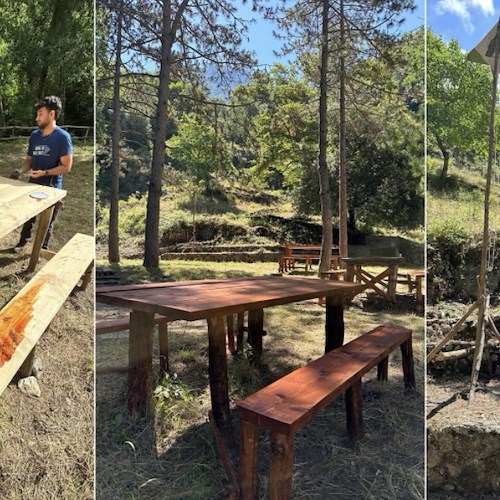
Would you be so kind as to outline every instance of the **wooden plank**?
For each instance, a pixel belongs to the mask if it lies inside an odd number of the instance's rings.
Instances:
[[[83,234],[77,234],[62,248],[56,257],[50,260],[24,288],[20,291],[0,313],[0,395],[20,367],[69,295],[74,288],[94,257],[94,238]]]
[[[32,183],[27,183],[4,178],[0,178],[0,187],[4,187],[0,191],[0,211],[2,215],[0,219],[0,237],[4,236],[19,227],[27,221],[62,199],[67,195],[65,190],[42,186]],[[39,200],[34,199],[29,196],[31,192],[42,192],[47,194],[47,199]]]
[[[48,229],[54,210],[54,205],[44,210],[40,215],[31,254],[30,257],[27,271],[30,273],[34,271],[38,262],[40,252],[41,248],[46,236]]]
[[[411,334],[409,329],[380,326],[370,332],[359,337],[347,344],[334,350],[305,366],[298,369],[237,403],[237,414],[241,419],[280,433],[291,434],[304,425],[318,412],[388,355],[394,349],[408,340]]]
[[[391,257],[373,256],[371,257],[345,257],[341,259],[345,264],[350,265],[373,265],[375,266],[380,265],[384,266],[394,264],[399,264],[404,263],[406,259],[402,257]]]
[[[112,305],[151,312],[155,312],[166,315],[174,319],[197,320],[220,315],[224,316],[267,307],[316,298],[320,296],[341,295],[348,294],[358,290],[361,285],[345,282],[303,278],[286,278],[275,277],[256,280],[234,280],[229,287],[219,284],[215,289],[207,284],[193,285],[187,289],[182,287],[178,289],[170,286],[167,291],[159,288],[153,290],[147,289],[101,293],[97,295],[97,301]]]
[[[128,330],[129,328],[130,321],[128,317],[122,317],[120,318],[96,321],[95,325],[95,329],[96,335],[100,335],[104,334],[109,333]],[[153,322],[155,324],[161,324],[169,320],[164,316],[159,315],[155,315]]]

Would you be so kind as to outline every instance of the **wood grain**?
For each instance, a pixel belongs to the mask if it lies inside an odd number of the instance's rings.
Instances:
[[[42,212],[64,198],[67,194],[65,190],[53,188],[32,183],[28,183],[0,177],[0,238],[8,234],[23,224],[28,220]],[[28,195],[34,192],[43,192],[48,195],[46,199],[40,200],[35,200]]]
[[[3,346],[0,356],[3,360],[0,370],[0,394],[2,393],[30,353],[46,329],[82,276],[94,258],[94,238],[83,234],[77,234],[61,249],[11,301],[0,313],[0,318],[2,345],[7,346],[10,342],[7,338],[17,337],[20,341],[9,357],[7,350]]]
[[[308,422],[314,415],[353,384],[398,346],[405,344],[405,354],[411,354],[407,342],[412,332],[406,328],[379,327],[332,351],[303,367],[298,369],[237,403],[237,414],[241,419],[280,433],[291,434]],[[407,366],[408,385],[415,379],[411,380],[410,367]]]
[[[105,291],[99,290],[96,296],[97,302],[148,312],[163,314],[173,319],[195,320],[228,315],[325,296],[350,294],[359,289],[361,285],[346,282],[296,277],[263,277],[259,278],[243,278],[194,282],[183,282],[136,287],[129,289],[107,287]]]

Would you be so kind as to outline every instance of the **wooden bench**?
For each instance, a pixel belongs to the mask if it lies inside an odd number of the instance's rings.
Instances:
[[[52,255],[49,261],[0,312],[0,394],[3,392],[16,373],[20,371],[20,376],[30,376],[32,368],[35,348],[38,341],[70,294],[77,287],[84,288],[90,279],[94,258],[94,237],[77,233],[57,254]]]
[[[295,270],[297,261],[303,261],[304,263],[305,272],[308,273],[311,267],[313,260],[320,260],[321,254],[321,245],[289,244],[285,244],[283,247],[283,253],[280,257],[279,262],[279,267],[278,271],[281,273]],[[332,248],[332,269],[338,269],[340,265],[339,247],[335,244]]]
[[[293,444],[295,432],[306,424],[317,413],[345,391],[348,435],[355,441],[364,435],[361,408],[362,396],[361,377],[372,368],[378,364],[378,380],[387,380],[389,354],[400,345],[402,354],[405,389],[415,389],[411,329],[380,326],[375,329],[332,351],[305,366],[294,371],[235,404],[240,423],[239,479],[241,500],[257,498],[258,484],[258,452],[259,428],[269,429],[271,446],[268,487],[268,499],[284,499],[291,498],[292,484]]]
[[[408,288],[408,292],[412,293],[415,289],[415,310],[418,314],[423,311],[424,302],[423,295],[423,282],[425,278],[425,270],[411,270],[404,273],[398,273],[397,278],[398,276],[397,284],[405,284]]]

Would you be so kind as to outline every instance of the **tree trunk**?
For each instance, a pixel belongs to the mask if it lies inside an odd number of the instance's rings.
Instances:
[[[321,57],[320,70],[320,88],[319,111],[319,138],[318,169],[320,192],[320,196],[322,223],[322,241],[321,258],[318,272],[326,271],[330,268],[333,238],[332,213],[328,168],[326,154],[327,156],[327,85],[328,63],[328,43],[329,35],[328,31],[329,23],[329,0],[323,0],[322,21]]]
[[[439,181],[439,186],[443,187],[445,185],[448,173],[450,154],[445,144],[444,144],[439,136],[436,136],[437,143],[443,157],[443,166],[440,174]]]
[[[0,95],[0,127],[4,127],[5,125],[5,119],[3,103],[3,98],[1,94]]]
[[[340,78],[339,101],[339,252],[341,257],[348,257],[347,210],[347,188],[346,165],[346,130],[345,107],[345,29],[344,6],[344,1],[340,0]]]
[[[110,206],[109,228],[108,241],[108,256],[109,262],[120,262],[119,245],[119,187],[120,165],[120,153],[121,119],[120,93],[121,77],[122,34],[123,12],[123,3],[121,0],[118,5],[117,26],[117,36],[116,55],[114,79],[113,112],[112,149],[112,160]]]
[[[162,35],[162,46],[157,105],[151,171],[148,192],[145,241],[144,266],[148,268],[159,267],[159,231],[160,203],[162,191],[162,178],[164,166],[166,127],[168,119],[168,109],[169,87],[171,72],[171,54],[174,36],[172,29],[171,10],[171,0],[165,0],[163,4]]]

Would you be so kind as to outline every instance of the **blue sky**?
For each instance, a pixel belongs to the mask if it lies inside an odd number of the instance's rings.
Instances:
[[[434,33],[441,35],[445,42],[453,38],[457,39],[461,47],[469,52],[488,32],[493,26],[498,19],[500,12],[500,0],[427,0],[427,23]]]
[[[248,50],[253,50],[256,54],[259,64],[265,64],[269,65],[276,61],[285,62],[291,58],[279,59],[273,54],[273,50],[279,50],[281,46],[281,42],[273,37],[272,31],[275,27],[272,22],[262,19],[258,14],[251,11],[251,5],[247,4],[239,7],[239,14],[247,19],[255,19],[256,21],[250,28],[248,33],[249,41],[245,46]],[[415,12],[404,16],[406,20],[401,31],[408,31],[416,28],[424,24],[424,0],[414,0],[417,8]]]

